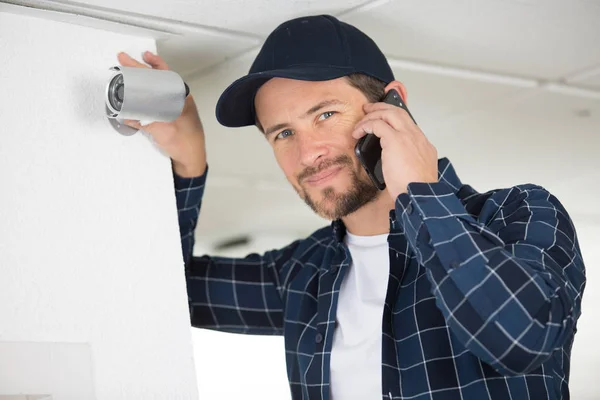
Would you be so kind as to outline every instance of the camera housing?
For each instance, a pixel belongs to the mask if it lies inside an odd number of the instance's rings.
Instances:
[[[112,126],[121,134],[128,136],[135,134],[138,130],[124,124],[122,120],[139,120],[143,125],[152,122],[171,122],[180,116],[185,103],[185,99],[189,93],[189,87],[175,71],[131,67],[115,66],[110,68],[113,73],[106,88],[105,97],[105,104],[106,114]]]

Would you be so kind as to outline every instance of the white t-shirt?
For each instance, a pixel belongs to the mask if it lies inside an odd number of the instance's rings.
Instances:
[[[345,239],[352,257],[352,262],[341,286],[336,316],[337,326],[334,334],[330,368],[331,380],[331,392],[333,400],[342,400],[357,399],[364,400],[375,399],[380,400],[382,395],[382,320],[389,275],[389,252],[387,239],[388,234],[369,236],[358,236],[347,233]]]

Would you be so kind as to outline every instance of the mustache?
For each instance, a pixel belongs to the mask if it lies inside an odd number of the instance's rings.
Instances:
[[[345,165],[352,166],[352,159],[347,155],[341,155],[333,159],[329,159],[322,162],[318,165],[313,167],[308,167],[299,174],[297,178],[299,183],[322,171],[335,165]]]

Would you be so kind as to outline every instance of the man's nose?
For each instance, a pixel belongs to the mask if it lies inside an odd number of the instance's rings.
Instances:
[[[322,158],[326,158],[329,152],[328,147],[323,139],[313,132],[304,132],[297,135],[301,163],[306,166],[312,166]]]

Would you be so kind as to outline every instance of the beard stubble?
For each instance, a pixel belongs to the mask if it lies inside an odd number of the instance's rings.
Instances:
[[[351,158],[347,155],[342,155],[334,159],[328,160],[315,167],[308,167],[302,173],[298,175],[298,182],[300,182],[300,189],[294,186],[298,194],[313,211],[324,218],[332,221],[348,215],[356,211],[366,204],[376,199],[379,193],[379,191],[367,176],[361,176],[355,168]],[[337,191],[332,187],[326,187],[321,190],[323,200],[319,201],[312,198],[302,183],[306,179],[326,169],[337,165],[347,167],[350,174],[350,186],[345,192],[341,193]],[[328,207],[327,203],[334,204]]]

